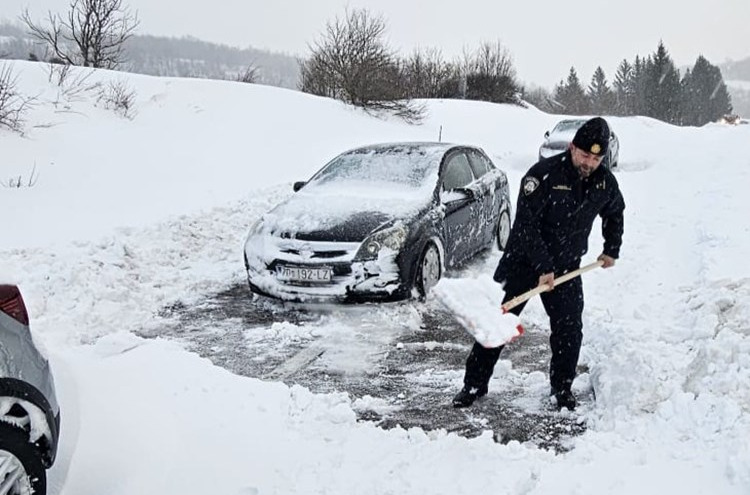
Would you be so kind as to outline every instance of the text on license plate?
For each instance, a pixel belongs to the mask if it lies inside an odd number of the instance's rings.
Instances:
[[[328,267],[311,268],[303,267],[277,266],[276,269],[276,275],[278,279],[283,281],[304,282],[330,282],[332,278],[332,269]]]

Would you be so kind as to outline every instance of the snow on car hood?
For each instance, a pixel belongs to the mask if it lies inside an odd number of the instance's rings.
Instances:
[[[262,231],[279,236],[316,240],[361,241],[379,226],[391,221],[408,217],[415,214],[426,207],[432,199],[432,188],[417,189],[405,186],[401,187],[390,182],[380,184],[352,182],[321,185],[309,184],[287,200],[268,212],[263,218]]]
[[[560,132],[556,132],[550,135],[548,139],[548,143],[552,144],[553,143],[571,143],[578,129],[572,129],[570,130]]]

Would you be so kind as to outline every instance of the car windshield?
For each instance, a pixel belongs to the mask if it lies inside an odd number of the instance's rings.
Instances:
[[[440,161],[444,150],[425,147],[407,146],[382,148],[366,148],[356,150],[340,155],[328,164],[311,179],[310,184],[325,185],[344,182],[376,185],[380,185],[390,188],[396,187],[414,189],[422,189],[426,187],[434,187],[437,182]]]
[[[553,133],[564,133],[577,130],[579,128],[580,128],[585,121],[581,120],[565,120],[558,123],[553,129]]]

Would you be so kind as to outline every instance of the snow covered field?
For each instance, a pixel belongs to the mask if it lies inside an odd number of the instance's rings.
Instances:
[[[155,327],[159,308],[177,301],[185,303],[243,280],[242,244],[248,228],[264,211],[291,192],[291,181],[306,179],[326,161],[345,149],[374,142],[437,139],[481,145],[509,175],[514,196],[522,174],[533,162],[543,135],[560,117],[530,109],[464,101],[429,101],[427,119],[419,127],[369,116],[333,101],[282,89],[228,82],[157,78],[99,71],[85,78],[86,83],[121,81],[136,92],[133,116],[126,119],[97,103],[97,90],[79,91],[50,83],[45,65],[16,61],[20,92],[36,98],[22,136],[0,129],[0,182],[34,182],[33,187],[0,188],[0,205],[7,223],[0,238],[0,280],[18,283],[25,296],[36,338],[47,350],[55,370],[62,413],[61,448],[57,465],[50,472],[51,493],[78,495],[141,494],[448,494],[492,492],[514,494],[750,494],[750,289],[749,248],[750,126],[673,127],[647,118],[609,118],[623,146],[617,175],[627,203],[624,245],[617,267],[587,276],[583,361],[589,367],[597,398],[595,409],[585,414],[588,428],[569,453],[558,455],[522,443],[496,444],[490,434],[470,440],[440,431],[388,430],[358,422],[347,394],[315,395],[303,388],[235,376],[165,339],[144,340],[133,333]],[[601,242],[595,228],[589,257],[597,256]],[[543,313],[531,310],[527,316],[544,326]],[[458,390],[462,370],[456,370],[455,386]]]

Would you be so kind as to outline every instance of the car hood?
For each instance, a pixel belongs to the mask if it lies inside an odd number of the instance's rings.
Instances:
[[[406,221],[428,206],[430,199],[423,194],[409,194],[380,191],[376,193],[369,190],[348,190],[344,191],[320,187],[305,187],[265,215],[263,219],[262,231],[278,237],[317,241],[360,242],[373,232],[399,220]]]

